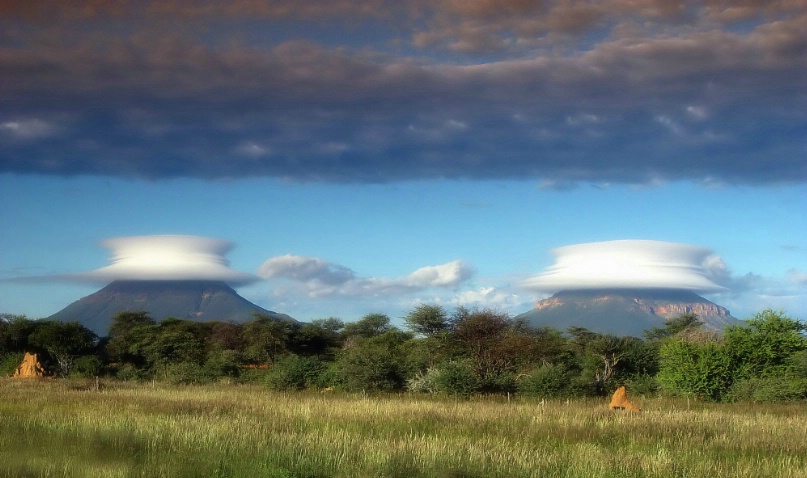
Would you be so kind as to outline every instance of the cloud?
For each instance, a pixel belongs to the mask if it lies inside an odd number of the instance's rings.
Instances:
[[[757,184],[805,182],[807,98],[801,94],[807,61],[807,9],[802,2],[748,2],[729,16],[716,0],[702,4],[617,0],[587,4],[574,1],[364,2],[239,2],[233,6],[176,0],[165,2],[116,2],[112,5],[74,6],[75,2],[54,3],[45,17],[25,2],[10,2],[0,20],[0,57],[5,93],[0,99],[0,172],[63,175],[88,174],[162,179],[175,177],[220,178],[274,177],[296,181],[379,182],[425,179],[533,179],[558,184],[585,182],[645,184],[657,180]],[[70,129],[46,137],[47,127],[70,115]]]
[[[222,281],[235,285],[257,281],[255,276],[230,269],[227,260],[223,257],[234,245],[230,242],[219,239],[180,235],[158,235],[154,236],[119,237],[102,241],[101,245],[112,251],[112,265],[83,273],[52,277],[56,279],[81,280],[100,282],[110,282],[116,280],[209,280]]]
[[[0,124],[0,131],[14,138],[22,140],[34,140],[51,136],[58,131],[57,127],[47,122],[35,118],[33,119],[22,119],[7,121]]]
[[[475,289],[463,291],[457,294],[451,299],[451,303],[457,306],[466,306],[487,308],[500,309],[511,309],[523,305],[523,298],[512,291],[491,286],[486,286]]]
[[[328,262],[321,259],[287,254],[269,259],[258,268],[257,274],[264,279],[283,278],[299,282],[305,282],[329,285],[341,285],[356,279],[353,271],[346,267]]]
[[[561,247],[552,251],[555,256],[555,262],[546,272],[523,281],[523,286],[529,289],[556,292],[562,290],[624,288],[660,288],[683,289],[705,292],[715,292],[725,289],[714,281],[710,274],[722,261],[714,257],[711,250],[698,246],[676,243],[641,240],[621,240],[614,241],[580,244]]]
[[[391,278],[359,277],[350,268],[317,258],[291,255],[285,255],[268,259],[258,269],[258,275],[265,279],[284,279],[298,284],[311,297],[344,296],[377,296],[403,294],[421,291],[433,288],[454,288],[469,279],[473,273],[469,266],[462,261],[458,260],[439,265],[422,267],[403,277]]]

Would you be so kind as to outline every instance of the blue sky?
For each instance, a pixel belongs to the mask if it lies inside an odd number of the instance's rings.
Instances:
[[[372,311],[399,317],[419,302],[478,305],[520,314],[551,292],[525,289],[521,283],[553,264],[552,249],[566,245],[624,239],[646,239],[699,245],[711,249],[725,267],[719,280],[727,292],[707,296],[742,319],[768,306],[807,319],[807,54],[807,6],[747,1],[726,9],[717,2],[607,1],[589,5],[563,1],[300,2],[242,2],[235,8],[197,1],[85,3],[83,9],[60,4],[38,9],[32,2],[5,2],[0,28],[0,220],[0,311],[47,317],[100,285],[52,277],[106,267],[111,253],[98,244],[106,238],[168,234],[222,238],[234,244],[227,257],[234,270],[256,274],[267,259],[283,260],[283,271],[237,289],[256,304],[305,320],[336,315],[350,321]],[[443,282],[412,282],[412,272],[427,267],[456,275]],[[321,287],[337,271],[351,279],[331,289]]]

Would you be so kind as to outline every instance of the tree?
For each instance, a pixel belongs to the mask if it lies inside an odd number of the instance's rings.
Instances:
[[[338,332],[319,321],[315,321],[311,323],[305,324],[295,330],[292,338],[293,346],[295,352],[301,355],[319,358],[331,357],[341,342]]]
[[[804,335],[807,331],[807,325],[797,320],[792,319],[779,312],[768,309],[755,315],[744,324],[729,327],[725,332],[725,344],[734,361],[737,379],[781,373],[792,355],[803,350],[807,350],[807,339]]]
[[[390,318],[387,315],[379,313],[371,313],[366,315],[359,320],[345,325],[340,334],[345,338],[357,337],[364,338],[369,338],[383,334],[394,329],[390,322]]]
[[[113,362],[130,363],[140,367],[144,366],[146,360],[142,350],[146,337],[150,335],[151,331],[156,325],[155,320],[149,316],[147,312],[143,311],[136,312],[124,311],[115,315],[112,319],[108,335],[109,339],[106,344],[106,350],[109,357]]]
[[[24,315],[3,314],[0,324],[0,353],[17,352],[22,352],[28,347],[28,337],[35,329],[39,322],[28,318]]]
[[[644,332],[644,337],[648,340],[660,340],[674,336],[686,331],[700,328],[704,324],[698,318],[697,314],[691,313],[684,313],[678,317],[668,320],[663,327],[658,327],[649,329]]]
[[[403,318],[411,331],[417,334],[429,337],[436,335],[447,330],[449,326],[447,314],[443,307],[436,305],[431,305],[421,304]]]
[[[506,336],[511,324],[509,316],[487,309],[468,313],[464,310],[457,316],[453,326],[454,337],[458,340],[468,355],[481,386],[490,389],[500,375],[514,365],[515,361],[510,348],[504,346]]]
[[[206,360],[206,336],[205,331],[206,325],[193,321],[173,318],[163,319],[160,324],[147,329],[141,348],[149,364],[155,369],[166,375],[171,365],[183,363],[200,366]]]
[[[295,325],[292,321],[276,319],[264,313],[254,313],[254,319],[243,326],[244,336],[247,344],[245,352],[247,358],[256,363],[273,363],[282,354],[288,351],[289,341]]]
[[[639,339],[632,337],[619,337],[609,334],[600,334],[581,327],[570,327],[569,331],[573,338],[571,342],[572,346],[577,349],[582,365],[584,374],[590,379],[595,393],[602,395],[611,388],[611,382],[618,370],[618,367],[625,357],[632,351]]]
[[[393,330],[365,339],[357,339],[353,345],[341,351],[336,364],[342,382],[349,390],[378,391],[388,391],[401,389],[405,383],[404,364],[404,357],[401,347],[411,336],[398,330]]]
[[[28,339],[30,345],[44,349],[58,364],[58,374],[62,376],[69,375],[76,357],[82,355],[91,353],[97,342],[97,336],[88,329],[76,322],[40,321]]]

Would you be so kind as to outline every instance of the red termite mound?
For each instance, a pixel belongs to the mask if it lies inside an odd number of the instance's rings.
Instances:
[[[47,375],[44,369],[38,359],[36,354],[33,354],[26,352],[22,361],[15,371],[13,377],[18,378],[39,378]]]
[[[620,386],[615,392],[611,400],[609,407],[610,410],[624,410],[636,412],[641,411],[638,407],[628,400],[625,386]]]

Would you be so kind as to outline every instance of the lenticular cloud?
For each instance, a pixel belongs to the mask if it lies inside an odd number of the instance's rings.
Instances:
[[[550,292],[565,290],[629,288],[652,288],[681,289],[704,292],[717,291],[725,289],[713,281],[708,268],[709,261],[714,257],[712,251],[706,248],[687,244],[641,240],[620,240],[614,241],[580,244],[561,247],[553,250],[556,260],[544,273],[526,280],[523,285],[528,288]]]
[[[125,237],[104,240],[100,244],[112,251],[112,265],[74,276],[78,278],[101,281],[126,280],[210,280],[223,281],[233,284],[242,284],[258,280],[255,276],[230,269],[229,264],[224,255],[234,246],[231,242],[219,239],[192,236],[172,235]]]

